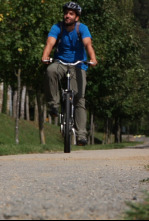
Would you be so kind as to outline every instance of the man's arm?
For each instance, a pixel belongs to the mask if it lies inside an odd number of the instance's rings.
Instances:
[[[42,60],[44,63],[44,60],[50,60],[50,55],[52,51],[52,50],[56,43],[56,39],[53,37],[49,37],[47,40],[47,44],[46,45],[43,53]]]
[[[83,39],[83,43],[87,51],[90,58],[90,61],[94,63],[92,66],[96,66],[98,62],[97,61],[95,52],[92,45],[92,41],[90,37],[85,38]]]

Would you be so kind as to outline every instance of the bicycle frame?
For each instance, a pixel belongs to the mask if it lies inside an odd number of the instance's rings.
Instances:
[[[70,85],[71,77],[70,68],[68,65],[68,69],[66,73],[67,83],[67,87],[66,89],[62,89],[62,99],[61,106],[60,123],[61,127],[60,125],[62,135],[65,137],[68,132],[66,128],[67,126],[66,118],[68,118],[64,115],[67,115],[68,108],[70,108],[69,115],[69,128],[70,142],[69,140],[70,144],[65,144],[68,142],[65,142],[64,152],[66,153],[70,153],[71,149],[70,151],[71,139],[71,136],[73,133],[74,137],[74,145],[76,145],[76,135],[74,125],[74,91],[70,89]],[[68,106],[67,107],[66,103],[69,102]],[[67,139],[69,139],[68,137]]]

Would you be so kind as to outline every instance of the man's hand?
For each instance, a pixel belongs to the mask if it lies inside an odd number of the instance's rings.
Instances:
[[[43,55],[42,60],[42,62],[45,64],[49,64],[50,62],[50,57],[44,57]]]
[[[92,62],[91,66],[94,67],[98,64],[97,60],[96,59],[94,60],[90,60],[90,62]]]

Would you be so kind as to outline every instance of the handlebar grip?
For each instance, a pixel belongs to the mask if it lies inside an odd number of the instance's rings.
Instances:
[[[50,58],[50,60],[43,60],[44,63],[52,63],[53,62],[53,58]]]
[[[89,62],[87,61],[82,63],[89,65],[93,65],[95,63],[93,62]]]

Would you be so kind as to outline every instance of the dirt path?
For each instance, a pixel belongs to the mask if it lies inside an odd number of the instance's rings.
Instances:
[[[88,151],[79,151],[68,154],[59,153],[53,154],[40,154],[28,155],[8,156],[0,157],[0,220],[15,219],[20,220],[35,220],[33,219],[42,220],[94,220],[106,220],[118,220],[126,209],[126,201],[142,201],[143,190],[149,190],[149,184],[141,181],[149,178],[149,170],[145,169],[145,166],[149,165],[149,149],[125,149],[123,150],[110,150]]]

